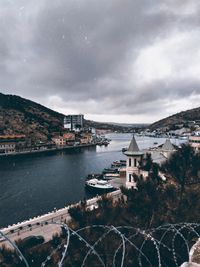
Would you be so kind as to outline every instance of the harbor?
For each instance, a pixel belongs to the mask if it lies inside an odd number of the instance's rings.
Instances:
[[[67,1],[1,0],[0,5],[1,17],[0,32],[0,67],[1,73],[0,88],[0,267],[186,267],[200,267],[200,78],[200,50],[199,46],[200,20],[200,4],[199,0],[183,1]]]
[[[0,175],[1,179],[0,190],[0,228],[15,223],[43,214],[47,213],[55,208],[59,209],[74,203],[76,203],[85,198],[90,198],[95,196],[85,191],[85,179],[89,173],[101,173],[104,168],[109,168],[114,161],[126,158],[120,150],[124,147],[128,147],[132,136],[131,134],[111,134],[107,137],[112,140],[108,146],[86,147],[76,150],[58,151],[53,153],[41,154],[34,154],[27,157],[17,157],[1,158],[0,163]],[[154,142],[161,144],[166,140],[161,138],[140,137],[136,136],[138,146],[142,149],[152,147]],[[119,177],[114,181],[117,183],[121,181]],[[178,140],[171,140],[177,144]],[[52,200],[53,193],[53,202]]]

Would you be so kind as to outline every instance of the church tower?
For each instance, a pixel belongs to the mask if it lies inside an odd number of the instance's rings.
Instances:
[[[143,155],[145,154],[141,151],[139,149],[135,139],[134,134],[131,141],[131,142],[127,151],[123,153],[127,156],[126,165],[126,187],[129,188],[135,188],[136,186],[136,181],[135,181],[133,176],[134,174],[139,175],[139,162],[143,160]]]

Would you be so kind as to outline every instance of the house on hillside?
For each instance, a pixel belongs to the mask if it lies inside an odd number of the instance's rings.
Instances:
[[[166,139],[165,143],[156,147],[155,147],[145,150],[146,153],[151,154],[152,159],[154,163],[156,163],[160,165],[164,162],[176,151],[178,147],[171,143],[170,139]]]
[[[56,146],[59,147],[66,146],[66,139],[62,136],[55,136],[52,138],[53,144],[54,142]]]
[[[25,146],[26,142],[25,137],[25,135],[19,134],[21,135],[17,134],[19,135],[1,135],[0,138],[0,154],[10,154],[15,153],[22,150]]]

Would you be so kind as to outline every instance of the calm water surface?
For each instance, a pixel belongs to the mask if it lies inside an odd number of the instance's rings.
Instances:
[[[33,155],[12,157],[5,159],[0,159],[0,227],[15,223],[50,211],[55,207],[60,208],[68,204],[77,202],[85,197],[84,180],[88,173],[95,172],[101,172],[105,167],[109,167],[113,161],[125,158],[121,151],[122,147],[127,147],[131,139],[131,134],[111,134],[107,137],[113,139],[108,147],[86,148],[80,150],[63,152],[40,155]],[[155,141],[159,144],[164,143],[165,139],[159,138],[159,139],[144,137],[136,137],[140,150],[152,146]]]

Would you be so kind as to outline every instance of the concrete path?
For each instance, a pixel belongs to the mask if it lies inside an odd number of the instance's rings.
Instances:
[[[79,203],[63,208],[64,209],[55,210],[44,215],[36,217],[33,218],[23,222],[9,226],[6,228],[0,229],[0,231],[4,234],[13,242],[18,239],[22,239],[28,236],[33,235],[41,235],[44,237],[45,241],[47,241],[51,240],[53,234],[58,233],[62,230],[61,229],[59,225],[52,224],[55,223],[68,223],[71,219],[70,215],[69,215],[68,211],[71,207],[75,207],[81,204]],[[97,207],[97,201],[101,199],[101,196],[97,196],[93,198],[88,200],[87,199],[87,204],[86,204],[88,209],[93,209]],[[109,193],[108,196],[112,197],[113,201],[117,201],[121,196],[121,192],[120,190],[116,190],[116,191]],[[4,244],[8,244],[9,243],[3,239],[5,238],[0,237],[0,245]]]

